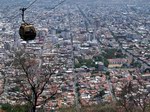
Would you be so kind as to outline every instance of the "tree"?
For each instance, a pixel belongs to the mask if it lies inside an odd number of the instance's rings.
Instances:
[[[110,72],[108,70],[105,74],[107,80],[110,80]]]
[[[97,99],[101,100],[105,94],[105,92],[104,88],[100,88],[98,92],[94,97],[95,98],[99,98]]]
[[[18,51],[15,53],[15,57],[13,65],[15,72],[15,80],[13,80],[18,82],[17,85],[20,89],[19,91],[19,95],[17,95],[31,105],[31,112],[35,112],[36,111],[38,106],[41,107],[43,106],[50,100],[55,96],[57,95],[57,91],[59,88],[61,84],[58,82],[56,80],[55,84],[54,81],[52,77],[57,73],[59,73],[63,64],[63,63],[58,62],[58,59],[54,56],[49,56],[51,55],[45,56],[47,57],[41,55],[41,56],[24,52],[20,51]],[[21,100],[20,98],[19,100]]]
[[[93,105],[87,106],[81,108],[81,112],[118,112],[116,108],[113,104],[101,103],[97,105]],[[74,108],[72,107],[68,108],[63,108],[58,111],[60,112],[75,112]]]
[[[1,85],[0,90],[0,95],[2,95],[4,91],[5,87],[6,77],[4,71],[0,71],[0,81]]]
[[[106,51],[102,53],[102,56],[106,58],[107,59],[116,58],[115,54],[117,51],[117,49],[107,49],[103,50]]]
[[[134,67],[141,68],[142,64],[140,62],[133,59],[131,63],[131,66]]]
[[[5,112],[28,112],[29,110],[28,109],[28,105],[16,105],[14,106],[7,103],[8,104],[3,104],[1,105],[1,109],[5,111],[3,112],[7,111]],[[1,112],[1,111],[0,110],[0,112]]]
[[[95,56],[92,58],[96,61],[100,61],[103,62],[105,67],[108,67],[109,63],[108,61],[104,56],[100,55],[99,56]]]
[[[91,67],[95,67],[95,62],[91,59],[86,59],[78,58],[79,63],[77,63],[76,62],[75,67],[80,67],[86,65],[84,66]]]
[[[129,112],[148,112],[148,108],[150,103],[150,93],[147,91],[145,83],[141,80],[137,79],[135,80],[131,80],[133,81],[126,82],[122,88],[122,90],[118,93],[120,94],[115,94],[115,90],[114,92],[113,90],[114,95],[116,98],[118,105],[124,108],[124,111]],[[112,89],[114,90],[114,88]]]

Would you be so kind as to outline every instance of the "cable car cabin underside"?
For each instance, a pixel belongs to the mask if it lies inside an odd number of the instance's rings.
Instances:
[[[21,38],[25,41],[27,41],[34,40],[36,36],[36,31],[33,25],[25,23],[22,23],[19,30],[19,34]]]

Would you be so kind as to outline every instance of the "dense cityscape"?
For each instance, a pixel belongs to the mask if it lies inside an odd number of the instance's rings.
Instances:
[[[26,7],[35,0],[1,0],[0,3],[0,104],[2,108],[4,104],[15,105],[32,105],[32,109],[35,105],[36,111],[30,111],[33,112],[80,112],[83,107],[90,107],[103,104],[111,105],[117,102],[118,106],[116,111],[98,111],[94,110],[86,112],[148,112],[148,108],[150,111],[150,31],[150,1],[146,0],[104,0],[68,0],[61,2],[61,0],[37,0],[25,13],[25,21],[34,25],[37,32],[36,39],[31,41],[23,41],[20,37],[18,32],[22,21],[20,8]],[[68,110],[72,107],[74,111]],[[60,109],[69,109],[62,111]],[[10,112],[16,112],[14,111],[7,111]]]

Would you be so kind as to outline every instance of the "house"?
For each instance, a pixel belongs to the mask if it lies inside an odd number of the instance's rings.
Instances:
[[[122,67],[123,64],[128,64],[129,62],[129,60],[124,58],[118,58],[114,59],[108,59],[109,65],[108,67],[111,68],[118,67]]]

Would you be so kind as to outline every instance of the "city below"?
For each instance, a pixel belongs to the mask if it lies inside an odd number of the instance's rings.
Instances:
[[[27,105],[32,108],[32,112],[81,112],[83,107],[87,107],[86,112],[150,112],[150,29],[150,1],[146,0],[63,0],[34,0],[1,0],[0,3],[0,108],[5,111],[5,110],[2,106],[8,104],[12,106],[19,105]],[[25,12],[25,22],[32,24],[36,30],[36,38],[31,41],[24,41],[20,38],[19,29],[22,21],[20,8],[27,7],[29,6]],[[100,111],[87,109],[99,105],[104,105],[104,104],[116,109],[115,111]],[[28,112],[26,111],[6,111],[7,112]],[[74,111],[68,110],[72,108]]]

